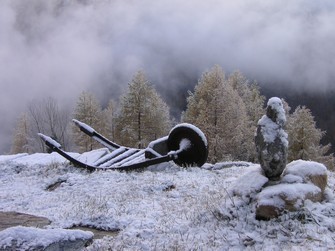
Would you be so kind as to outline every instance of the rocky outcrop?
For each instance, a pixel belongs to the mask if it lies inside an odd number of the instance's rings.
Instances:
[[[266,114],[258,122],[257,133],[256,131],[255,140],[256,148],[259,162],[263,170],[264,170],[265,176],[271,180],[277,180],[280,176],[286,166],[287,156],[288,143],[287,138],[287,134],[283,128],[286,122],[286,118],[285,113],[281,99],[274,97],[268,100]]]

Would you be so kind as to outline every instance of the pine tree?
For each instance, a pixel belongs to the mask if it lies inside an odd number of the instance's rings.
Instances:
[[[316,123],[312,114],[310,110],[304,106],[298,106],[293,113],[288,117],[287,130],[289,137],[289,151],[288,160],[290,161],[300,159],[317,161],[323,163],[330,169],[334,169],[334,159],[332,155],[327,155],[327,153],[330,149],[330,144],[324,146],[320,144],[320,142],[325,133],[316,127]]]
[[[187,100],[187,108],[183,115],[183,121],[192,123],[199,127],[205,134],[209,142],[209,160],[214,162],[226,159],[248,159],[250,154],[249,147],[252,141],[252,137],[247,141],[245,137],[248,133],[248,120],[247,111],[244,103],[238,92],[229,81],[225,80],[225,75],[221,67],[215,66],[209,71],[204,73],[195,88],[194,93],[191,93]]]
[[[85,91],[81,93],[78,99],[77,104],[74,111],[74,118],[89,125],[99,132],[104,134],[106,130],[106,121],[103,117],[103,115],[101,107],[94,95],[91,93]],[[76,126],[73,126],[73,133],[74,141],[77,146],[79,151],[84,152],[92,150],[101,147],[100,144],[90,137],[81,132]]]
[[[23,113],[18,120],[17,123],[14,133],[13,141],[11,151],[12,154],[23,153],[31,153],[29,145],[29,124],[28,117],[26,113]]]
[[[122,96],[120,103],[120,111],[117,120],[118,139],[117,142],[127,146],[141,148],[147,145],[151,141],[167,134],[170,127],[170,123],[169,108],[151,85],[142,71],[138,71],[133,78],[131,82],[128,86],[128,92]]]

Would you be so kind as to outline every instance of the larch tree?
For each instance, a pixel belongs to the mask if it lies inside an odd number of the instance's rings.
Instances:
[[[106,120],[104,119],[102,109],[95,96],[91,93],[85,91],[80,94],[76,106],[74,110],[74,118],[89,125],[99,132],[105,135],[106,129]],[[77,127],[73,125],[73,135],[74,141],[80,152],[84,152],[99,148],[101,145],[93,139],[82,132]]]
[[[250,154],[247,149],[248,144],[244,137],[248,132],[247,111],[244,103],[237,90],[233,88],[232,84],[225,79],[224,72],[220,66],[215,66],[209,71],[204,73],[195,88],[194,93],[191,93],[187,100],[187,108],[183,115],[183,121],[191,123],[196,125],[203,131],[207,138],[209,143],[209,160],[214,162],[229,159],[247,159]]]
[[[259,119],[265,112],[264,108],[265,96],[261,95],[259,85],[255,82],[250,82],[240,71],[236,71],[229,76],[228,80],[232,86],[239,94],[239,95],[243,100],[245,104],[247,112],[248,117],[251,122],[256,125]]]
[[[103,110],[103,118],[105,119],[106,127],[106,137],[114,141],[116,137],[116,126],[117,108],[117,104],[112,98],[108,103],[107,107]]]
[[[316,123],[312,114],[310,110],[304,106],[298,106],[292,114],[288,116],[287,129],[288,134],[289,138],[289,143],[288,160],[290,161],[299,159],[306,160],[310,160],[317,161],[323,163],[330,169],[334,169],[334,158],[332,154],[327,154],[330,149],[330,144],[325,146],[320,143],[321,139],[325,134],[325,132],[317,128]]]
[[[31,153],[30,147],[29,144],[29,124],[28,115],[24,112],[19,118],[16,125],[14,133],[11,151],[12,154],[23,153]]]
[[[143,71],[137,72],[128,86],[128,91],[121,97],[119,114],[117,118],[117,142],[123,145],[140,148],[144,147],[151,141],[165,135],[171,126],[169,112],[169,108],[149,82]]]
[[[258,121],[264,113],[264,108],[265,96],[261,95],[259,87],[257,83],[249,81],[240,71],[236,71],[228,77],[228,81],[233,88],[237,91],[239,95],[242,99],[246,110],[247,116],[246,121],[248,129],[244,133],[244,140],[241,146],[244,153],[248,154],[244,156],[244,160],[252,161],[256,161],[256,150],[253,143],[254,135]]]

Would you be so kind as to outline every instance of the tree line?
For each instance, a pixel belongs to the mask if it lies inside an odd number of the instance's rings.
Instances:
[[[12,153],[26,152],[31,153],[49,151],[37,136],[38,131],[48,135],[62,144],[64,150],[83,152],[102,147],[96,141],[80,132],[78,128],[69,123],[71,117],[88,124],[107,137],[119,144],[130,147],[145,148],[151,141],[168,134],[171,127],[177,123],[170,115],[169,108],[162,98],[149,81],[142,70],[135,74],[126,91],[118,101],[110,100],[107,107],[103,109],[97,99],[92,93],[85,91],[81,93],[72,112],[60,108],[55,100],[50,98],[32,102],[18,120],[13,136]],[[217,65],[202,74],[193,92],[189,91],[186,110],[182,114],[180,122],[187,122],[198,126],[205,134],[209,143],[209,162],[230,161],[249,161],[253,162],[257,161],[254,143],[254,135],[258,121],[264,113],[265,98],[261,93],[257,82],[248,80],[239,70],[227,76],[222,68]],[[326,132],[318,129],[311,111],[306,106],[299,106],[292,112],[288,104],[284,100],[287,118],[286,130],[289,136],[289,152],[288,161],[299,159],[319,161],[326,164],[328,168],[334,169],[334,156],[328,153],[331,145],[324,145],[320,143]]]

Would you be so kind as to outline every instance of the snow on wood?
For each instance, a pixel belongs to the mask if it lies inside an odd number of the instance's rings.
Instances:
[[[96,131],[90,126],[86,124],[75,119],[72,119],[73,122],[81,128],[82,128],[88,132],[90,132],[92,134]]]
[[[82,153],[77,159],[87,164],[92,164],[94,163],[109,153],[109,150],[106,148],[100,148],[102,149],[97,149],[87,152]]]
[[[41,133],[38,133],[38,137],[39,135],[44,141],[49,143],[54,146],[58,148],[61,148],[61,144],[60,144],[55,140],[50,137],[45,135]]]
[[[187,123],[182,123],[175,126],[175,127],[171,129],[170,133],[175,129],[179,127],[187,127],[191,129],[198,134],[200,138],[201,138],[205,145],[206,146],[208,146],[207,138],[206,137],[202,131],[197,127],[191,124]]]
[[[148,148],[151,149],[155,146],[153,145],[159,144],[163,142],[167,141],[168,137],[169,136],[165,136],[163,137],[162,137],[150,142],[148,145]]]
[[[99,167],[111,167],[113,164],[123,160],[123,159],[127,158],[136,153],[140,150],[137,149],[128,149],[128,150],[117,156],[113,158],[105,163],[104,163]]]

